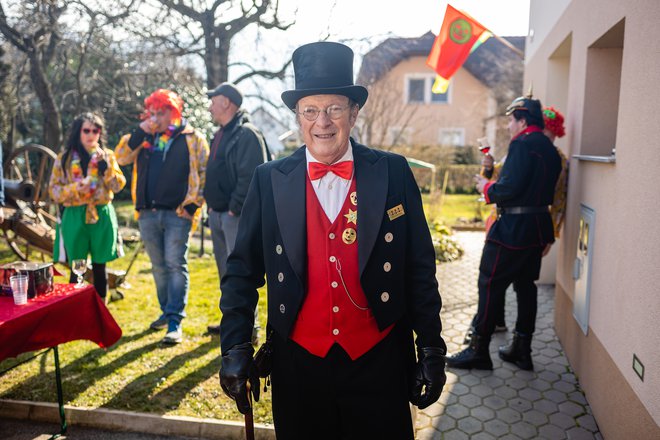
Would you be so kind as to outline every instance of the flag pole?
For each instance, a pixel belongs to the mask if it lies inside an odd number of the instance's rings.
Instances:
[[[513,51],[517,54],[524,60],[524,52],[523,52],[512,44],[507,40],[495,34],[491,31],[489,29],[489,31],[493,36],[495,38],[507,47]]]

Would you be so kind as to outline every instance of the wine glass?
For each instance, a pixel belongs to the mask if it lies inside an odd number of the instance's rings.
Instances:
[[[487,137],[482,137],[477,139],[477,141],[479,144],[479,150],[485,155],[489,155],[492,148],[489,142]],[[492,177],[493,167],[489,170],[484,167],[482,167],[480,174],[485,177],[490,179]],[[479,202],[485,202],[485,198],[483,194],[476,200]]]
[[[73,273],[77,275],[77,283],[74,288],[80,288],[84,286],[83,279],[83,275],[87,268],[87,259],[76,259],[72,261],[71,269]]]

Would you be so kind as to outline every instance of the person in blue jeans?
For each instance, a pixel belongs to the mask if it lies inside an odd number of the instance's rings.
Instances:
[[[164,344],[177,344],[183,341],[181,323],[185,316],[189,287],[189,276],[187,260],[189,235],[195,218],[204,202],[202,196],[208,152],[208,145],[204,137],[191,127],[182,117],[183,101],[176,93],[160,88],[145,99],[146,117],[129,136],[125,136],[115,150],[119,163],[123,165],[133,163],[136,170],[134,174],[134,195],[135,207],[139,214],[138,221],[142,239],[152,264],[152,268],[161,314],[150,326],[153,330],[168,329],[163,339]]]

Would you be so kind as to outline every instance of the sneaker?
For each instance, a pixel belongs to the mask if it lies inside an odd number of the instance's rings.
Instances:
[[[168,325],[168,321],[165,317],[161,316],[150,324],[150,329],[155,330],[160,330],[165,329]]]
[[[177,329],[172,331],[170,331],[166,334],[162,340],[163,345],[164,344],[173,345],[181,343],[183,340],[182,336],[182,332],[180,328]]]

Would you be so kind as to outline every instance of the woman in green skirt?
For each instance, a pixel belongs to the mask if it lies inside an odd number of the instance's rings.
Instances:
[[[53,201],[64,206],[56,240],[54,254],[54,261],[63,261],[62,248],[66,253],[66,260],[70,263],[77,259],[86,259],[91,255],[94,285],[101,298],[105,299],[107,288],[106,263],[117,258],[118,248],[117,244],[118,228],[116,214],[111,202],[115,194],[124,187],[126,180],[117,163],[112,150],[105,148],[104,120],[101,116],[90,112],[79,115],[74,121],[64,149],[56,159],[51,176],[49,190]],[[75,277],[72,272],[70,282],[75,282]]]

